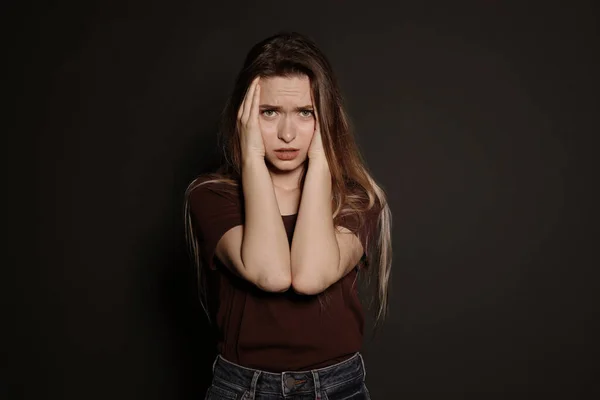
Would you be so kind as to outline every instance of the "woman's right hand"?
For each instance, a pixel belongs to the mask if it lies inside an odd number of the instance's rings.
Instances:
[[[241,150],[241,155],[243,161],[254,157],[264,159],[265,155],[265,149],[259,122],[260,87],[259,82],[260,77],[256,77],[252,82],[247,91],[238,112],[237,118],[238,128],[240,134]]]

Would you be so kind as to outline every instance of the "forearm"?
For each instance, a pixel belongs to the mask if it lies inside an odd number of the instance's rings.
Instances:
[[[283,291],[289,289],[291,282],[290,255],[290,247],[270,175],[264,159],[258,157],[244,160],[242,170],[242,181],[244,197],[245,213],[244,231],[241,252],[242,262],[253,282],[260,288],[270,291]]]
[[[339,265],[340,259],[340,254],[335,232],[332,215],[332,189],[331,174],[326,160],[310,159],[306,176],[291,248],[291,263],[292,285],[297,292],[308,294],[318,293],[325,289],[333,279],[327,274],[335,274],[335,268],[330,267]]]

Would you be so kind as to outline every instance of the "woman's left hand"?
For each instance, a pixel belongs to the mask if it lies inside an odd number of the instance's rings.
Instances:
[[[324,151],[320,129],[318,114],[315,109],[314,113],[315,123],[315,129],[307,155],[309,159],[314,159],[321,158],[324,160],[326,160],[325,152]]]

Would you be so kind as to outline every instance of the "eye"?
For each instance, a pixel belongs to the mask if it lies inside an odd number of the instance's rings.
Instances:
[[[313,115],[313,111],[311,110],[302,110],[301,113],[302,116],[307,117],[311,117]]]
[[[268,110],[263,110],[262,113],[265,117],[274,117],[276,112],[274,110],[270,110],[266,109]]]

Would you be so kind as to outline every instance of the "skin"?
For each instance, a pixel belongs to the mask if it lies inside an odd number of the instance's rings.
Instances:
[[[290,284],[298,293],[311,295],[321,292],[349,272],[358,262],[362,253],[362,246],[357,237],[346,228],[338,232],[334,227],[331,207],[332,185],[329,167],[324,153],[317,115],[313,105],[308,77],[297,76],[288,78],[278,77],[252,81],[238,113],[240,127],[243,165],[255,169],[246,182],[254,185],[253,190],[264,195],[262,201],[253,203],[254,212],[269,216],[275,220],[262,227],[266,232],[274,226],[280,228],[275,236],[281,255],[285,260],[276,264],[285,268],[288,248],[281,220],[271,211],[278,206],[281,213],[282,206],[281,196],[277,194],[277,188],[294,191],[298,188],[300,174],[306,168],[306,177],[302,193],[297,195],[299,206],[296,224],[289,254],[289,270],[279,271],[276,278],[276,290],[285,290]],[[277,159],[275,150],[282,147],[296,147],[301,152],[296,159],[287,161]],[[261,174],[261,164],[264,172],[269,172],[271,182],[265,182]],[[260,274],[264,279],[273,277],[273,269]],[[268,194],[270,183],[275,190],[276,199]],[[267,264],[261,261],[258,265]]]
[[[264,144],[265,158],[274,186],[281,191],[285,192],[299,190],[298,184],[305,167],[308,158],[324,157],[322,149],[322,143],[311,91],[309,78],[305,76],[293,76],[291,77],[280,77],[262,78],[257,82],[259,90],[259,124]],[[279,160],[274,150],[286,147],[298,148],[301,152],[294,160]]]

